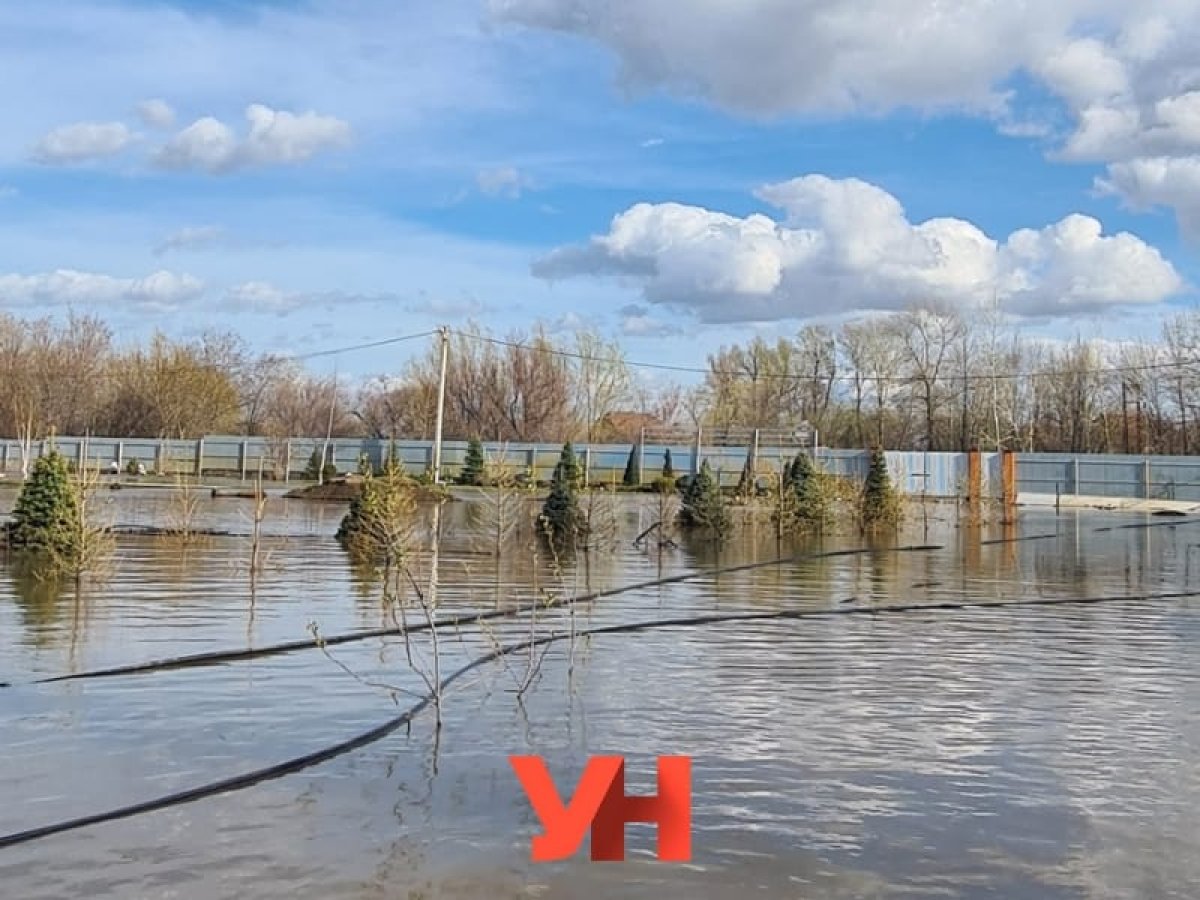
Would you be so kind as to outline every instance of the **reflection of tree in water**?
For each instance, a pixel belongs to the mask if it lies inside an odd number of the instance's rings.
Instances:
[[[39,577],[36,567],[27,560],[12,561],[9,567],[9,575],[13,590],[13,598],[21,613],[22,625],[28,632],[33,643],[37,646],[45,646],[52,643],[54,634],[61,622],[67,607],[68,598],[64,583],[58,579]]]
[[[21,623],[27,634],[27,641],[37,648],[46,648],[61,642],[65,635],[69,642],[69,670],[76,671],[76,652],[86,631],[88,620],[83,583],[70,578],[47,577],[35,561],[25,559],[12,562],[9,568],[13,599],[21,614]]]

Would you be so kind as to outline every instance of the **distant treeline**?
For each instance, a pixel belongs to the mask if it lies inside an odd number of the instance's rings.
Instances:
[[[691,385],[680,384],[680,375],[628,364],[620,346],[589,330],[563,337],[538,327],[499,339],[473,324],[451,333],[445,416],[445,438],[502,441],[636,441],[643,424],[790,429],[805,421],[816,427],[823,446],[947,450],[1010,448],[1027,451],[1194,453],[1200,446],[1200,312],[1184,312],[1165,323],[1159,340],[1134,342],[1048,341],[1029,337],[994,314],[964,315],[927,306],[830,328],[810,324],[791,337],[726,347],[698,366]],[[252,352],[242,337],[215,331],[185,342],[157,335],[142,346],[118,347],[108,326],[95,317],[25,320],[0,313],[0,437],[97,434],[128,437],[192,438],[213,433],[272,436],[433,438],[439,367],[439,341],[400,371],[357,380],[314,375],[296,361]]]

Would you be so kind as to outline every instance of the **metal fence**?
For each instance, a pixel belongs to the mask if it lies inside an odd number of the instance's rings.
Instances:
[[[319,460],[325,441],[319,438],[280,439],[208,436],[195,441],[59,437],[53,443],[70,461],[109,468],[114,461],[122,472],[131,463],[152,473],[252,479],[261,467],[266,478],[282,481],[301,480],[315,455]],[[705,460],[724,486],[736,486],[752,457],[752,469],[759,478],[778,471],[799,452],[796,446],[767,446],[760,435],[758,446],[702,446],[698,451],[693,444],[583,444],[574,446],[592,483],[615,484],[622,482],[631,456],[644,484],[660,476],[669,449],[673,471],[678,475],[696,472]],[[885,454],[896,485],[907,494],[941,498],[962,497],[966,488],[968,454],[891,452]],[[407,470],[415,475],[433,469],[433,444],[429,441],[398,441],[341,438],[330,440],[325,457],[340,472],[355,471],[364,453],[373,466],[380,467],[392,448]],[[488,459],[540,481],[549,480],[560,456],[561,444],[484,443]],[[870,463],[867,451],[817,449],[816,460],[825,471],[841,477],[864,479]],[[10,478],[21,475],[25,456],[18,441],[0,439],[0,474]],[[983,496],[1001,496],[1000,455],[983,453]],[[443,477],[453,479],[465,461],[467,442],[452,441],[443,443]],[[45,452],[51,444],[36,440],[30,449],[30,460]]]
[[[1049,495],[1074,495],[1122,498],[1190,501],[1200,502],[1200,457],[1050,454],[1019,454],[1017,458],[1017,478],[1019,491]]]
[[[59,437],[53,442],[69,460],[110,468],[112,461],[123,471],[131,463],[144,466],[147,472],[251,479],[261,466],[267,478],[283,481],[301,480],[315,454],[319,459],[325,440],[318,438],[279,439],[209,436],[194,441]],[[1016,477],[1018,492],[1200,502],[1200,457],[1057,454],[1017,454]],[[761,477],[780,470],[799,451],[795,445],[771,446],[760,437],[757,446],[701,446],[698,454],[694,443],[584,444],[575,446],[591,483],[621,483],[631,454],[645,484],[661,474],[668,449],[675,474],[694,473],[705,460],[726,487],[737,484],[752,457],[754,472]],[[964,498],[967,489],[969,453],[889,452],[885,455],[894,481],[905,494],[935,498]],[[407,470],[417,475],[433,468],[433,442],[338,438],[328,442],[327,459],[341,472],[354,471],[364,453],[374,466],[381,466],[392,446]],[[540,481],[549,480],[561,452],[560,444],[484,443],[487,458]],[[818,448],[815,455],[821,468],[835,476],[865,479],[870,461],[867,451]],[[1002,455],[984,452],[981,456],[983,497],[999,498],[1003,495]],[[0,477],[21,477],[25,455],[18,441],[0,439]],[[468,444],[454,441],[443,444],[443,476],[451,480],[463,465]],[[32,460],[47,450],[49,441],[34,441],[28,455]]]

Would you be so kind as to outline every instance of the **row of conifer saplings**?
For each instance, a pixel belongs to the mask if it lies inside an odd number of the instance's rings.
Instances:
[[[902,516],[902,503],[890,477],[883,452],[876,449],[871,455],[868,476],[860,487],[820,471],[807,453],[801,451],[765,489],[745,476],[732,496],[744,498],[751,494],[771,505],[773,516],[781,532],[822,532],[835,523],[838,509],[848,507],[862,532],[897,528]],[[714,539],[725,539],[734,528],[729,493],[722,490],[707,461],[703,462],[696,476],[677,477],[669,449],[665,450],[661,474],[650,484],[650,491],[679,494],[678,524],[684,528],[701,530]],[[583,469],[571,443],[564,445],[554,471],[540,521],[547,537],[567,548],[587,535],[587,523],[578,498],[584,487]],[[471,440],[457,483],[464,485],[486,486],[497,480],[489,472],[481,441]],[[642,489],[637,446],[632,448],[623,479],[625,488]]]
[[[67,459],[53,449],[36,461],[14,507],[10,522],[4,528],[5,541],[10,549],[44,558],[57,568],[78,571],[89,550],[90,531],[86,518],[85,484],[72,475]],[[364,485],[338,531],[338,540],[350,549],[363,544],[377,545],[388,540],[388,521],[402,521],[411,502],[411,483],[395,455],[389,458],[378,478],[364,466]],[[830,524],[837,497],[834,478],[818,470],[805,452],[787,465],[770,497],[775,519],[781,531],[821,531]],[[730,536],[733,526],[729,497],[721,489],[706,460],[695,476],[676,478],[668,450],[655,489],[664,494],[679,493],[679,526],[700,530],[718,541]],[[545,537],[560,549],[570,550],[588,534],[588,522],[579,500],[585,482],[579,459],[570,443],[563,446],[538,522]],[[897,527],[901,516],[901,502],[892,485],[883,453],[874,451],[868,476],[853,500],[859,527],[865,531]],[[481,444],[473,441],[459,480],[463,484],[484,484],[489,480]]]

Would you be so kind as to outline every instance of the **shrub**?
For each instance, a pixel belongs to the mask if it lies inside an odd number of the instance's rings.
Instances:
[[[683,495],[679,521],[684,527],[704,529],[717,539],[722,539],[731,531],[732,521],[723,496],[707,461],[702,464],[699,474],[690,481]]]
[[[328,482],[337,476],[337,467],[332,461],[327,461],[322,465],[322,452],[320,448],[315,448],[312,453],[303,474],[307,480]]]
[[[464,464],[456,483],[461,485],[480,486],[485,484],[486,462],[482,442],[477,438],[471,438],[468,443]]]

